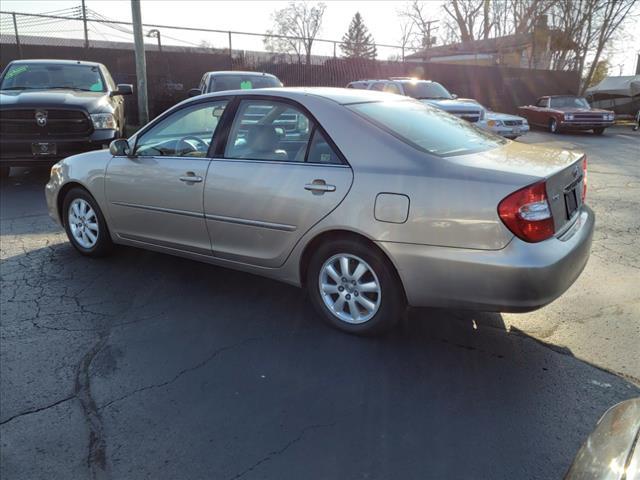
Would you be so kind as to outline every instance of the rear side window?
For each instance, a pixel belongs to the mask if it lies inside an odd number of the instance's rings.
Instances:
[[[435,108],[413,100],[406,101],[393,101],[362,103],[347,106],[374,124],[386,130],[407,143],[421,150],[440,156],[448,156],[485,151],[506,143],[506,140],[478,128],[466,121]]]
[[[323,134],[320,129],[316,128],[313,135],[308,154],[307,161],[308,163],[331,164],[341,164],[342,162]]]
[[[312,121],[302,112],[288,103],[266,100],[242,100],[231,129],[225,151],[225,158],[239,159],[268,160],[300,162],[304,161],[308,143],[314,126]]]

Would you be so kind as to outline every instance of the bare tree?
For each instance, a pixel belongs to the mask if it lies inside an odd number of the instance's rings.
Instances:
[[[277,35],[277,37],[266,37],[264,41],[265,47],[270,51],[295,55],[300,64],[304,55],[308,65],[311,61],[311,49],[316,36],[320,30],[324,13],[327,6],[322,2],[314,4],[303,2],[290,2],[287,7],[277,10],[272,14],[273,28],[267,31],[267,35]]]
[[[443,10],[448,16],[447,20],[453,20],[455,27],[447,21],[447,27],[456,32],[459,34],[459,39],[463,42],[474,41],[477,37],[477,29],[480,22],[480,13],[484,5],[484,0],[450,0],[450,2],[443,4]]]
[[[409,32],[406,39],[406,45],[410,45],[410,49],[429,48],[434,42],[434,34],[437,29],[433,24],[440,20],[432,18],[433,10],[430,11],[430,6],[425,3],[415,0],[410,3],[405,5],[403,9],[398,12],[399,16],[405,20],[410,26]]]
[[[595,37],[595,47],[593,50],[593,59],[582,82],[581,89],[582,94],[590,83],[598,65],[604,49],[618,30],[623,22],[628,19],[628,14],[637,2],[637,0],[594,0],[596,4],[593,17],[588,22],[589,27],[596,33]]]
[[[406,53],[406,50],[411,49],[412,42],[413,36],[413,30],[414,26],[412,22],[405,18],[401,18],[399,23],[400,31],[400,35],[399,40],[401,48],[401,53],[400,57],[404,62],[404,57]]]

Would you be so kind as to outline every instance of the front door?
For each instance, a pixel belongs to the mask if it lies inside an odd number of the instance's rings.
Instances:
[[[111,225],[117,235],[129,240],[210,255],[211,245],[204,219],[203,194],[206,176],[210,161],[208,152],[219,120],[227,102],[223,101],[200,103],[176,111],[142,134],[136,141],[135,149],[131,157],[113,157],[108,166],[106,177],[106,193],[111,219]]]
[[[223,158],[213,158],[206,182],[204,196],[205,215],[215,255],[224,259],[266,267],[277,267],[283,264],[300,237],[335,208],[345,196],[352,182],[352,172],[327,137],[326,133],[296,106],[282,101],[248,99],[241,101],[230,131]]]

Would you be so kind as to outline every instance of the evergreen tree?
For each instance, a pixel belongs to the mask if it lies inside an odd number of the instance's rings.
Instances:
[[[373,37],[368,31],[359,12],[357,11],[350,24],[347,32],[343,37],[340,47],[345,58],[356,58],[375,59],[377,52]]]

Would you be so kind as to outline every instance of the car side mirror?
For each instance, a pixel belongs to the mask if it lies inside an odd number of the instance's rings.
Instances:
[[[111,92],[110,96],[127,95],[131,95],[133,92],[133,86],[130,84],[118,84],[116,90]]]
[[[188,95],[189,97],[193,97],[201,95],[203,93],[197,88],[193,88],[188,91]]]
[[[127,139],[121,138],[112,141],[109,146],[109,150],[112,156],[120,156],[118,157],[127,156],[131,156],[132,151]]]
[[[456,94],[451,94],[452,99],[457,99],[458,97],[458,95]]]

